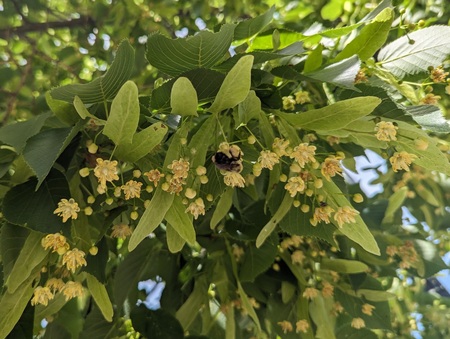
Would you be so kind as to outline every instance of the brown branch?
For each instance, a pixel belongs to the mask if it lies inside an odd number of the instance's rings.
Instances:
[[[56,21],[40,23],[25,23],[24,25],[16,27],[11,27],[4,29],[0,29],[0,38],[7,39],[13,35],[18,35],[20,36],[32,32],[40,32],[48,30],[46,29],[51,29],[70,28],[88,26],[94,26],[95,24],[94,20],[88,16],[82,16],[79,18],[66,21]]]

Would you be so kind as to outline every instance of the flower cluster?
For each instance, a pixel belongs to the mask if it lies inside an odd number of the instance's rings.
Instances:
[[[64,223],[65,222],[70,218],[75,219],[77,219],[78,215],[77,213],[81,210],[80,209],[77,202],[72,198],[68,199],[70,200],[65,199],[61,199],[61,200],[62,201],[58,202],[58,206],[56,210],[55,208],[54,214],[56,214],[61,217],[62,217]]]
[[[53,300],[56,294],[60,292],[65,296],[66,301],[70,300],[70,299],[83,296],[84,292],[82,284],[79,282],[73,281],[69,281],[65,283],[62,279],[52,278],[47,281],[46,286],[39,286],[35,288],[33,297],[31,300],[31,305],[39,305],[48,306],[49,301]]]
[[[294,92],[294,96],[291,95],[282,97],[282,105],[284,110],[294,110],[296,104],[304,104],[312,101],[310,97],[309,92],[305,91],[299,91],[295,93]]]

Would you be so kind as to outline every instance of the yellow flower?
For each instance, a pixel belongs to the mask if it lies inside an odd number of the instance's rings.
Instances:
[[[341,157],[329,156],[324,161],[321,166],[321,172],[324,177],[329,181],[331,180],[330,177],[334,177],[337,174],[341,175],[342,171],[342,167],[341,169],[340,164]]]
[[[357,76],[356,74],[354,82],[355,84],[367,82],[368,80],[366,73],[366,68],[362,68],[357,72]]]
[[[333,304],[333,308],[336,313],[340,313],[344,312],[344,308],[343,307],[340,303],[341,302],[336,302]]]
[[[108,160],[105,160],[101,158],[96,159],[97,164],[94,170],[94,174],[98,179],[101,188],[106,190],[106,181],[111,182],[115,180],[119,180],[117,166],[118,162],[116,160],[112,161]]]
[[[262,168],[267,168],[272,171],[274,165],[278,163],[279,163],[279,158],[277,154],[268,150],[264,150],[260,152],[260,157],[259,155],[258,161],[261,165]]]
[[[279,157],[283,156],[288,155],[287,151],[286,150],[289,145],[289,140],[281,139],[277,137],[278,138],[275,138],[272,144],[272,149]]]
[[[70,247],[65,237],[59,233],[54,233],[56,234],[49,234],[42,239],[41,242],[42,247],[46,250],[51,247],[52,252],[57,252],[61,255],[65,253]]]
[[[332,285],[326,281],[324,281],[323,284],[322,293],[323,297],[327,298],[328,297],[332,297],[334,293],[334,289],[333,285]]]
[[[427,93],[420,101],[419,104],[424,105],[437,105],[438,101],[442,98],[438,95],[435,95],[431,93]]]
[[[74,273],[78,267],[85,266],[87,265],[87,263],[84,257],[85,257],[85,253],[83,251],[76,249],[78,248],[73,248],[75,249],[69,251],[64,254],[62,262],[63,265],[66,265],[67,269],[71,271]]]
[[[132,234],[132,230],[128,225],[124,223],[119,223],[121,224],[117,224],[112,227],[111,237],[123,239],[125,239]]]
[[[48,280],[45,285],[47,287],[54,293],[58,292],[62,290],[65,284],[63,280],[59,278],[52,278]]]
[[[291,255],[291,259],[293,264],[302,264],[302,263],[305,258],[305,256],[303,252],[299,250],[295,250]]]
[[[315,163],[316,161],[315,156],[314,158],[316,148],[315,146],[311,146],[310,147],[308,143],[302,143],[300,144],[294,148],[290,155],[290,158],[294,158],[299,165],[303,168],[306,164],[310,162]]]
[[[438,67],[432,70],[430,76],[431,80],[436,83],[445,82],[446,78],[449,74],[449,72],[445,72],[442,66],[438,66]]]
[[[83,288],[81,284],[82,283],[70,281],[65,284],[65,285],[62,291],[65,297],[66,301],[76,297],[79,297],[83,296]]]
[[[282,101],[283,109],[286,110],[294,110],[295,108],[296,101],[295,100],[292,96],[284,96],[283,98],[282,96]]]
[[[159,173],[161,172],[157,169],[155,169],[144,173],[144,174],[148,179],[151,183],[152,181],[156,188],[157,187],[159,182],[164,175],[165,174]]]
[[[235,244],[233,244],[232,249],[232,253],[236,261],[236,262],[240,262],[240,261],[245,254],[245,252],[243,248]]]
[[[334,210],[328,205],[324,206],[322,206],[315,208],[313,216],[313,220],[317,223],[322,221],[328,224],[330,223],[330,219],[329,219],[332,212],[334,212]]]
[[[184,179],[175,176],[173,177],[169,177],[167,178],[169,181],[162,184],[161,189],[171,194],[178,194],[183,190],[183,186],[185,183]]]
[[[296,322],[296,333],[302,332],[306,334],[309,328],[309,324],[307,320],[303,319],[302,319]]]
[[[308,92],[306,91],[299,91],[295,93],[294,92],[295,98],[296,103],[301,104],[308,103],[306,102],[311,102],[311,100]]]
[[[291,323],[289,321],[285,320],[277,323],[281,328],[284,334],[288,333],[293,331],[293,327]]]
[[[347,223],[356,223],[355,216],[360,214],[359,213],[359,212],[353,208],[349,206],[345,206],[343,207],[339,207],[337,211],[334,216],[334,218],[340,227]]]
[[[76,219],[77,219],[77,212],[81,211],[80,210],[80,209],[77,202],[72,198],[68,199],[70,200],[65,199],[61,199],[61,200],[62,201],[58,202],[58,207],[53,213],[63,218],[63,222],[66,222],[69,218]]]
[[[356,329],[360,329],[365,327],[365,323],[363,319],[361,318],[353,318],[351,323],[351,327],[352,327]]]
[[[393,156],[389,159],[392,166],[394,172],[396,172],[403,169],[403,170],[408,171],[410,170],[409,167],[414,160],[418,158],[416,155],[403,151],[401,152],[395,152]]]
[[[317,297],[319,293],[320,292],[316,289],[311,287],[307,287],[309,288],[306,288],[302,295],[307,299],[311,300]]]
[[[245,185],[245,180],[241,174],[236,172],[224,171],[222,173],[224,176],[224,182],[227,186],[236,187],[244,187]]]
[[[129,180],[129,181],[124,184],[126,185],[122,185],[121,188],[124,192],[125,196],[125,200],[128,200],[132,198],[140,198],[140,194],[142,183],[133,180]]]
[[[284,187],[290,194],[291,197],[295,197],[295,195],[299,192],[303,192],[305,189],[305,183],[301,177],[300,176],[296,176],[296,177],[290,177],[287,183]]]
[[[367,315],[372,316],[373,309],[375,309],[375,306],[371,305],[371,304],[366,303],[362,305],[362,313],[363,313]]]
[[[51,291],[49,287],[44,287],[38,286],[34,291],[34,295],[31,301],[31,305],[42,304],[40,305],[47,306],[49,301],[50,300],[54,299],[54,295]]]
[[[178,159],[180,160],[173,160],[171,164],[167,166],[172,172],[176,178],[187,178],[189,169],[190,169],[190,163],[182,158]]]
[[[397,140],[396,136],[398,127],[393,124],[392,122],[380,121],[380,122],[376,124],[375,131],[377,132],[376,134],[376,138],[381,141],[389,141],[393,140],[393,141]]]
[[[391,245],[390,245],[386,247],[386,254],[391,257],[395,256],[398,252],[397,246]]]
[[[194,217],[194,219],[197,219],[199,215],[205,215],[205,206],[202,198],[198,198],[193,202],[191,202],[187,209],[184,211],[191,213]]]

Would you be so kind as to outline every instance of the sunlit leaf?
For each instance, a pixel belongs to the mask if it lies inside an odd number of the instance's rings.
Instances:
[[[408,74],[415,74],[421,72],[426,72],[430,66],[435,67],[439,66],[447,58],[450,53],[450,27],[446,26],[440,26],[436,25],[413,32],[401,37],[382,48],[379,53],[377,58],[380,64],[388,71],[401,78]]]
[[[85,104],[89,104],[101,102],[112,99],[116,94],[124,83],[129,79],[133,70],[135,55],[134,50],[128,41],[124,40],[119,46],[114,61],[108,71],[102,76],[86,84],[72,84],[53,89],[50,93],[54,99],[60,100],[72,103],[75,97],[78,96]]]
[[[297,114],[277,113],[296,128],[302,128],[311,130],[328,131],[338,130],[345,127],[352,122],[371,113],[381,102],[380,98],[372,97],[358,97],[356,98],[340,101],[325,107]]]
[[[201,68],[208,68],[216,64],[227,52],[232,42],[235,25],[231,24],[226,24],[221,27],[220,32],[215,33],[205,30],[201,31],[197,35],[183,39],[172,40],[159,33],[150,35],[147,42],[147,58],[149,63],[161,71],[170,75],[175,76],[192,69]]]
[[[174,83],[172,87],[170,105],[172,108],[172,113],[177,114],[183,116],[187,116],[192,115],[197,116],[197,109],[198,103],[197,94],[195,89],[189,79],[184,77],[179,77]]]
[[[87,274],[86,276],[87,282],[87,286],[91,294],[97,305],[101,311],[104,317],[108,322],[112,322],[113,313],[114,313],[112,305],[105,286],[96,279],[93,275]]]
[[[182,238],[191,245],[194,245],[195,241],[195,230],[193,225],[192,220],[186,212],[186,206],[182,202],[181,198],[177,196],[173,199],[172,203],[165,216],[165,218],[168,222],[180,236]]]
[[[168,132],[168,128],[162,123],[156,123],[135,134],[131,143],[125,143],[118,145],[115,154],[116,158],[126,161],[133,162],[137,161],[149,153],[162,142],[164,138]]]
[[[136,131],[138,125],[140,108],[139,109],[138,89],[135,83],[131,81],[127,81],[120,89],[113,101],[111,107],[110,115],[107,120],[102,133],[107,136],[117,145],[132,143],[134,134]]]
[[[10,274],[7,279],[5,284],[8,288],[8,293],[14,293],[18,287],[34,273],[40,269],[44,260],[48,253],[41,245],[41,241],[44,235],[38,232],[31,232],[28,236],[17,258]]]
[[[364,27],[359,33],[336,57],[333,61],[339,61],[350,57],[357,54],[360,60],[364,61],[373,56],[378,49],[383,46],[388,36],[394,17],[392,8],[386,8],[377,15],[372,22]]]

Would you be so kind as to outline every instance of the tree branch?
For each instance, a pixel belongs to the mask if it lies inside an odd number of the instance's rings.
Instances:
[[[70,28],[88,26],[95,26],[95,21],[89,16],[81,16],[80,18],[67,21],[58,21],[39,23],[34,23],[28,22],[21,26],[16,27],[12,27],[4,29],[0,29],[0,38],[7,39],[14,35],[18,35],[20,36],[32,32],[41,32],[51,28],[51,29]]]

